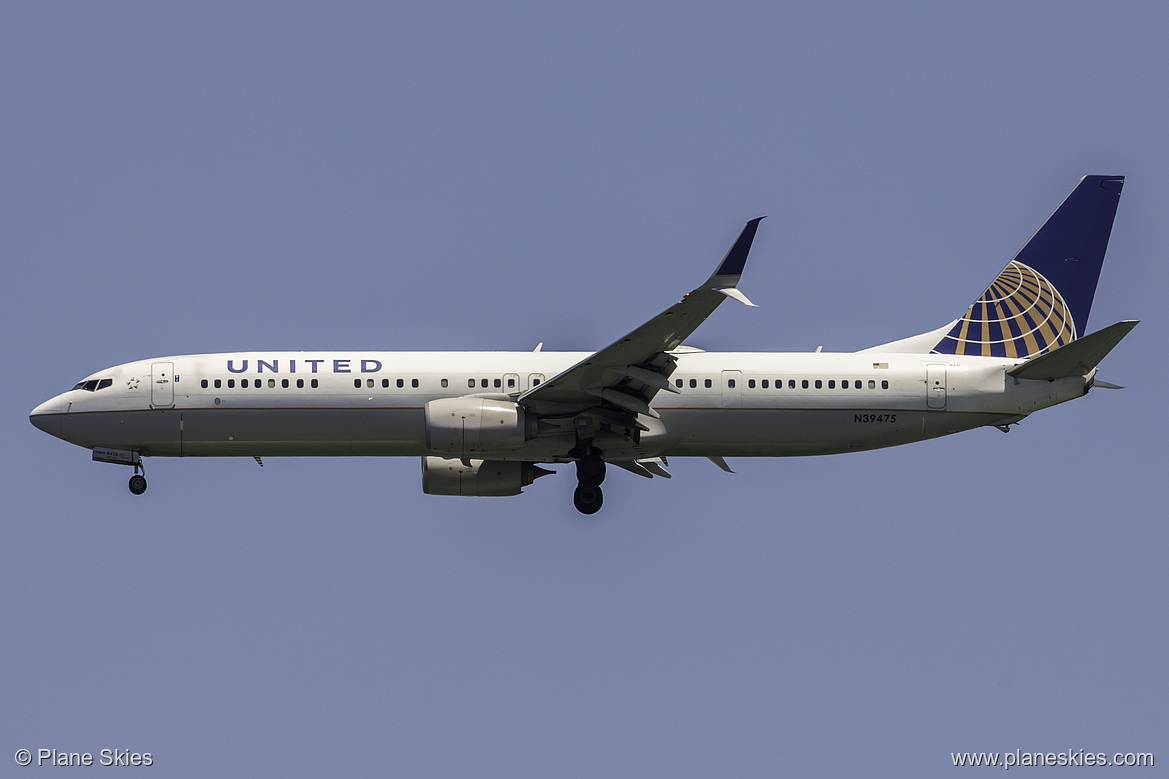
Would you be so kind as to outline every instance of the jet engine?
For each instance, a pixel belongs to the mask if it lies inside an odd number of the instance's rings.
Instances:
[[[444,459],[440,457],[422,457],[423,493],[435,495],[486,496],[509,496],[521,494],[523,487],[530,485],[535,479],[553,472],[528,462],[509,461]]]
[[[536,436],[537,418],[528,416],[524,407],[513,402],[472,397],[438,399],[428,402],[425,407],[426,442],[428,450],[447,457],[516,450]]]

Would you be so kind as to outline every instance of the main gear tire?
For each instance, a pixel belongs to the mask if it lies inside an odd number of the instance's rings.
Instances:
[[[577,487],[574,493],[574,504],[577,510],[583,514],[590,515],[594,514],[602,508],[603,500],[603,493],[599,486],[587,486],[583,485]]]

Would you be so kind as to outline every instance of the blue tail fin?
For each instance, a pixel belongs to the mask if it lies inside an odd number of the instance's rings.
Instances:
[[[1071,342],[1085,331],[1124,180],[1122,176],[1085,176],[988,288],[933,348],[934,353],[1010,357],[1032,357]]]

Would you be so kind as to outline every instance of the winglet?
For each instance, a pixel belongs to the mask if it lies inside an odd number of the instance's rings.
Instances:
[[[758,217],[748,222],[709,280],[710,285],[715,288],[732,287],[736,285],[744,267],[760,221],[766,217]]]

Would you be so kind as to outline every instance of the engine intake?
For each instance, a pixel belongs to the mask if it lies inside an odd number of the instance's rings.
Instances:
[[[510,461],[445,459],[441,457],[428,456],[422,458],[423,484],[423,493],[435,495],[484,496],[511,496],[520,494],[523,487],[530,485],[535,479],[553,472],[528,462]]]
[[[521,448],[525,442],[535,437],[537,420],[534,416],[529,418],[524,407],[514,402],[471,397],[460,397],[433,400],[427,403],[425,409],[426,441],[428,450],[447,457],[510,451]]]

